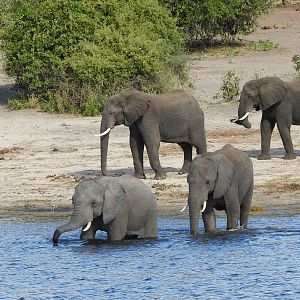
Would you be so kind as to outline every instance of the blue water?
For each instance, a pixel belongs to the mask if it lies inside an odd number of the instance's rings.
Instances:
[[[300,215],[290,217],[251,217],[249,224],[250,228],[246,231],[228,232],[222,231],[213,235],[202,234],[196,238],[189,236],[189,219],[159,218],[159,239],[146,241],[140,240],[109,243],[103,241],[93,242],[84,242],[79,240],[79,230],[61,235],[59,246],[53,246],[51,239],[54,229],[65,221],[40,221],[0,220],[1,233],[0,252],[0,299],[151,299],[300,299]],[[225,227],[225,219],[220,218],[217,223],[219,228]],[[99,238],[104,237],[100,233]]]

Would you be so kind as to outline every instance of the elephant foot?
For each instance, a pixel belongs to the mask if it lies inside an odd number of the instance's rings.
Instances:
[[[193,237],[196,237],[200,235],[199,231],[197,231],[191,230],[190,233]]]
[[[140,174],[141,173],[136,173],[135,176],[136,178],[141,179],[146,179],[146,177],[144,173]]]
[[[271,156],[269,155],[264,154],[260,154],[257,159],[260,160],[270,160],[271,158]]]
[[[283,159],[290,160],[296,159],[296,155],[294,154],[286,154],[283,158]]]
[[[160,172],[162,173],[157,173],[154,178],[156,180],[161,180],[166,179],[167,176],[165,172]]]
[[[188,173],[188,169],[183,168],[180,170],[179,171],[178,173],[179,175],[186,174]]]

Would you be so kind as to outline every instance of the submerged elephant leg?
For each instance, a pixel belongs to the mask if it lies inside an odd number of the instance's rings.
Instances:
[[[240,208],[240,227],[243,228],[247,228],[248,219],[251,207],[253,192],[253,183],[252,183],[243,199],[242,204]]]
[[[189,167],[192,160],[192,146],[188,143],[187,143],[181,142],[183,143],[178,143],[178,144],[182,149],[184,153],[184,160],[183,165],[181,169],[182,170],[179,170],[178,174],[184,174],[188,173]]]
[[[290,132],[291,124],[290,122],[284,121],[278,121],[277,124],[278,129],[284,146],[286,153],[286,154],[284,157],[284,159],[294,159],[296,158],[296,154],[295,156],[293,145]]]
[[[122,240],[124,239],[126,235],[128,219],[127,219],[123,216],[124,217],[114,219],[109,227],[107,231],[108,239],[110,241],[117,241]]]
[[[211,232],[216,230],[216,216],[214,210],[212,206],[210,208],[209,201],[205,210],[202,214],[203,223],[204,223],[205,232]]]
[[[144,143],[142,135],[140,133],[137,128],[132,127],[131,129],[130,127],[130,146],[133,158],[133,162],[135,171],[135,177],[139,178],[140,179],[144,179],[146,178],[144,172],[143,165],[143,161]]]
[[[143,232],[140,236],[140,237],[145,238],[156,238],[157,236],[157,213],[156,211],[152,211],[148,216],[144,226],[144,228]]]
[[[270,159],[270,148],[271,136],[275,125],[275,121],[273,118],[264,116],[265,112],[263,112],[263,114],[262,119],[260,124],[261,136],[261,153],[258,158],[260,160],[265,160]]]
[[[238,195],[238,190],[237,186],[231,186],[227,191],[224,197],[226,209],[227,219],[227,230],[236,229],[238,225],[238,221],[240,217],[240,205]]]

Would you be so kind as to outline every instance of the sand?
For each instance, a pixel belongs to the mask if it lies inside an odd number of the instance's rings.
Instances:
[[[290,161],[281,159],[285,153],[277,128],[273,132],[271,143],[271,160],[263,161],[256,160],[260,150],[260,134],[259,127],[261,112],[253,112],[249,117],[253,127],[249,130],[231,123],[229,119],[237,115],[238,102],[226,104],[214,100],[213,96],[219,91],[224,73],[233,69],[241,78],[241,86],[248,80],[253,79],[257,76],[277,76],[288,81],[294,79],[295,73],[291,59],[293,55],[300,54],[300,15],[299,6],[275,7],[270,14],[262,19],[256,31],[245,39],[258,41],[268,39],[278,43],[279,47],[270,51],[230,57],[209,57],[200,59],[193,56],[189,62],[190,74],[194,88],[189,90],[197,99],[204,112],[208,151],[214,151],[229,143],[245,152],[250,156],[254,166],[255,183],[252,210],[251,214],[291,214],[300,213],[300,126],[292,126],[291,133],[297,158]],[[72,206],[71,199],[76,185],[83,179],[100,176],[100,160],[99,139],[93,136],[99,132],[101,117],[81,117],[51,114],[33,110],[9,111],[6,100],[14,96],[10,88],[13,81],[0,70],[0,166],[1,171],[0,182],[0,217],[24,216],[28,217],[35,216],[54,217],[68,215]],[[160,150],[161,163],[167,173],[167,179],[158,181],[153,179],[154,173],[145,154],[146,183],[151,186],[158,199],[159,209],[162,215],[186,216],[189,212],[179,213],[180,209],[186,204],[188,191],[186,176],[176,174],[182,165],[183,153],[177,144],[162,143]],[[133,166],[129,143],[129,129],[123,125],[114,128],[110,135],[108,162],[109,175],[134,174]]]

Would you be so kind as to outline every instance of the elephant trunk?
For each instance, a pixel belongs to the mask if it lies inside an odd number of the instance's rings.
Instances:
[[[103,176],[107,176],[108,175],[107,170],[107,156],[108,148],[109,134],[105,135],[106,136],[101,137],[101,171]]]
[[[102,133],[106,132],[106,134],[102,136],[101,137],[101,148],[100,146],[101,152],[101,171],[103,176],[107,176],[107,157],[108,149],[109,133],[109,129],[111,129],[114,127],[115,123],[115,121],[113,120],[109,121],[108,114],[107,110],[105,109],[103,113],[102,118],[100,130],[101,134]]]
[[[189,211],[190,227],[190,231],[193,236],[199,232],[199,222],[200,208],[201,206],[199,201],[198,200],[200,199],[197,199],[193,197],[194,198],[189,198],[188,205],[189,203]]]
[[[87,219],[80,214],[75,212],[71,217],[70,221],[69,222],[58,227],[55,231],[53,235],[53,243],[56,244],[58,243],[58,240],[61,234],[62,234],[65,232],[67,232],[75,230],[81,227],[85,224],[87,223],[86,220]]]
[[[248,129],[251,128],[251,124],[248,119],[249,112],[253,109],[253,105],[252,103],[248,103],[247,100],[244,100],[243,93],[243,91],[240,100],[240,102],[238,110],[238,117],[237,119],[233,119],[231,120],[232,122],[243,126]]]

